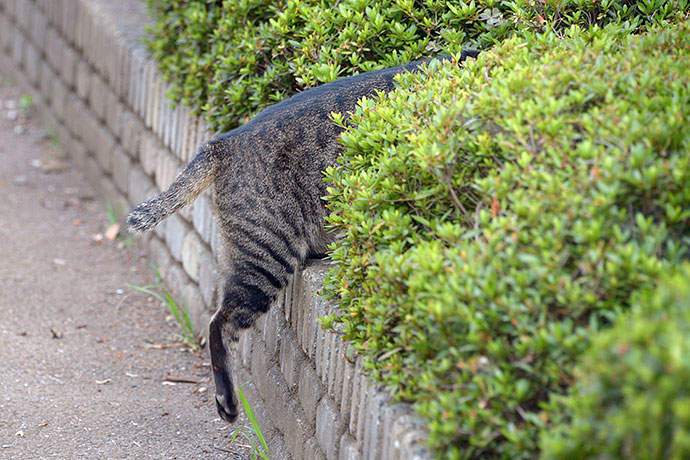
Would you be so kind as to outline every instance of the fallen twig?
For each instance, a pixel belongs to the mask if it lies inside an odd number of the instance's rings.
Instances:
[[[196,384],[200,382],[197,379],[189,377],[172,376],[168,375],[165,380],[167,381],[181,383],[185,383]]]

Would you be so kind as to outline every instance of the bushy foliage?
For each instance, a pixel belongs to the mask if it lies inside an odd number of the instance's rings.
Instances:
[[[441,53],[458,53],[463,46],[486,48],[505,39],[513,32],[541,32],[549,29],[561,30],[571,23],[587,27],[613,22],[627,22],[630,27],[637,28],[668,20],[679,10],[687,8],[688,0],[654,0],[617,2],[610,0],[560,0],[548,1],[518,0],[473,0],[469,2],[450,0],[186,0],[148,0],[157,20],[147,44],[165,76],[174,83],[173,98],[194,107],[207,116],[214,130],[222,131],[239,125],[259,109],[305,88],[358,72],[390,66]]]
[[[690,71],[689,22],[666,29],[656,28],[647,35],[630,35],[621,24],[584,31],[572,27],[562,40],[553,32],[508,40],[463,67],[436,64],[427,72],[404,76],[399,91],[361,102],[341,140],[345,148],[342,167],[329,169],[331,225],[345,235],[331,255],[338,263],[329,277],[330,290],[344,308],[336,320],[345,337],[367,356],[366,366],[401,398],[414,401],[418,411],[429,419],[430,443],[443,459],[534,459],[538,454],[538,436],[568,415],[556,401],[574,381],[573,367],[596,333],[629,308],[631,294],[654,287],[660,274],[688,256],[690,225]]]
[[[645,460],[690,459],[690,318],[690,265],[686,265],[663,281],[654,295],[647,294],[635,303],[630,315],[623,319],[613,328],[595,339],[576,375],[578,383],[564,403],[574,415],[573,420],[544,435],[543,459],[574,460],[584,459],[617,460],[632,459]]]

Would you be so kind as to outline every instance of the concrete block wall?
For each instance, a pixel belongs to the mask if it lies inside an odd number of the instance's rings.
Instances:
[[[0,72],[16,81],[24,92],[30,93],[43,121],[54,126],[59,142],[99,193],[124,215],[133,206],[165,189],[201,143],[213,137],[204,121],[180,106],[172,108],[165,94],[168,88],[140,40],[151,19],[142,0],[0,0]],[[360,361],[348,361],[347,346],[334,332],[322,330],[316,320],[335,307],[318,295],[328,266],[322,262],[310,261],[293,279],[271,310],[241,336],[238,351],[237,380],[247,395],[271,445],[273,459],[356,460],[421,460],[430,458],[423,421],[405,404],[395,404],[389,394],[368,379]],[[177,299],[185,299],[199,334],[207,334],[207,325],[218,300],[217,229],[212,214],[211,197],[208,189],[195,203],[168,220],[140,241]]]

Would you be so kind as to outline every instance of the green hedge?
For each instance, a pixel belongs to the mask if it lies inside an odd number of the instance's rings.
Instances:
[[[555,460],[606,459],[681,460],[690,458],[690,267],[686,264],[676,273],[663,280],[659,289],[652,295],[646,295],[634,304],[631,314],[619,322],[614,328],[595,339],[576,375],[578,382],[572,394],[565,401],[565,406],[575,415],[573,420],[544,435],[543,443],[544,459]]]
[[[330,170],[332,226],[346,235],[332,253],[339,266],[329,275],[330,293],[342,303],[342,314],[324,320],[340,330],[366,355],[368,368],[401,398],[410,400],[429,419],[430,441],[439,458],[526,459],[540,455],[539,438],[544,437],[545,457],[578,455],[588,435],[581,424],[596,419],[607,439],[625,439],[619,445],[631,446],[624,424],[617,432],[604,415],[574,409],[579,393],[563,399],[576,378],[573,369],[600,330],[608,328],[637,296],[656,286],[658,278],[688,256],[690,221],[690,142],[685,120],[690,119],[688,23],[674,27],[690,6],[689,0],[602,1],[598,0],[516,1],[308,0],[149,0],[158,21],[147,44],[174,87],[172,97],[206,114],[214,130],[230,129],[264,106],[300,90],[341,76],[469,46],[490,50],[461,69],[433,64],[431,72],[401,79],[403,89],[385,98],[363,101],[343,138],[345,166]],[[652,29],[648,36],[631,36]]]
[[[474,0],[467,2],[452,0],[198,0],[148,0],[157,21],[147,42],[164,75],[174,83],[173,99],[194,107],[208,118],[214,130],[225,131],[240,124],[259,109],[305,88],[358,72],[399,64],[441,53],[456,53],[464,46],[487,48],[501,41],[514,32],[540,32],[550,28],[561,30],[569,24],[578,24],[584,27],[627,20],[633,28],[668,20],[677,10],[687,8],[688,1],[653,0],[616,2],[611,0],[561,0],[550,2],[527,0]]]
[[[533,459],[539,455],[538,436],[569,416],[557,400],[574,381],[573,368],[597,332],[609,326],[629,306],[631,294],[655,287],[659,275],[689,256],[690,226],[690,35],[687,24],[655,29],[647,35],[630,35],[621,24],[584,31],[572,28],[562,40],[554,32],[510,39],[461,68],[435,63],[428,72],[402,77],[400,91],[361,103],[342,139],[345,150],[342,167],[329,169],[331,226],[345,235],[331,255],[338,263],[329,275],[330,291],[342,304],[342,313],[324,322],[336,325],[366,357],[366,366],[401,398],[414,401],[416,409],[429,419],[430,442],[441,459]]]

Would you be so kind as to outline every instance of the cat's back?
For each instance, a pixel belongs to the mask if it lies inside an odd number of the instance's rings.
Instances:
[[[319,120],[328,120],[332,112],[339,112],[344,114],[354,111],[358,100],[365,96],[370,97],[375,95],[377,91],[388,92],[394,89],[394,76],[404,71],[412,71],[418,68],[421,64],[431,59],[426,59],[395,67],[377,70],[339,79],[298,93],[287,99],[264,109],[246,124],[233,131],[238,134],[244,131],[255,129],[262,125],[277,125],[282,127],[297,126],[304,124],[312,125]]]

